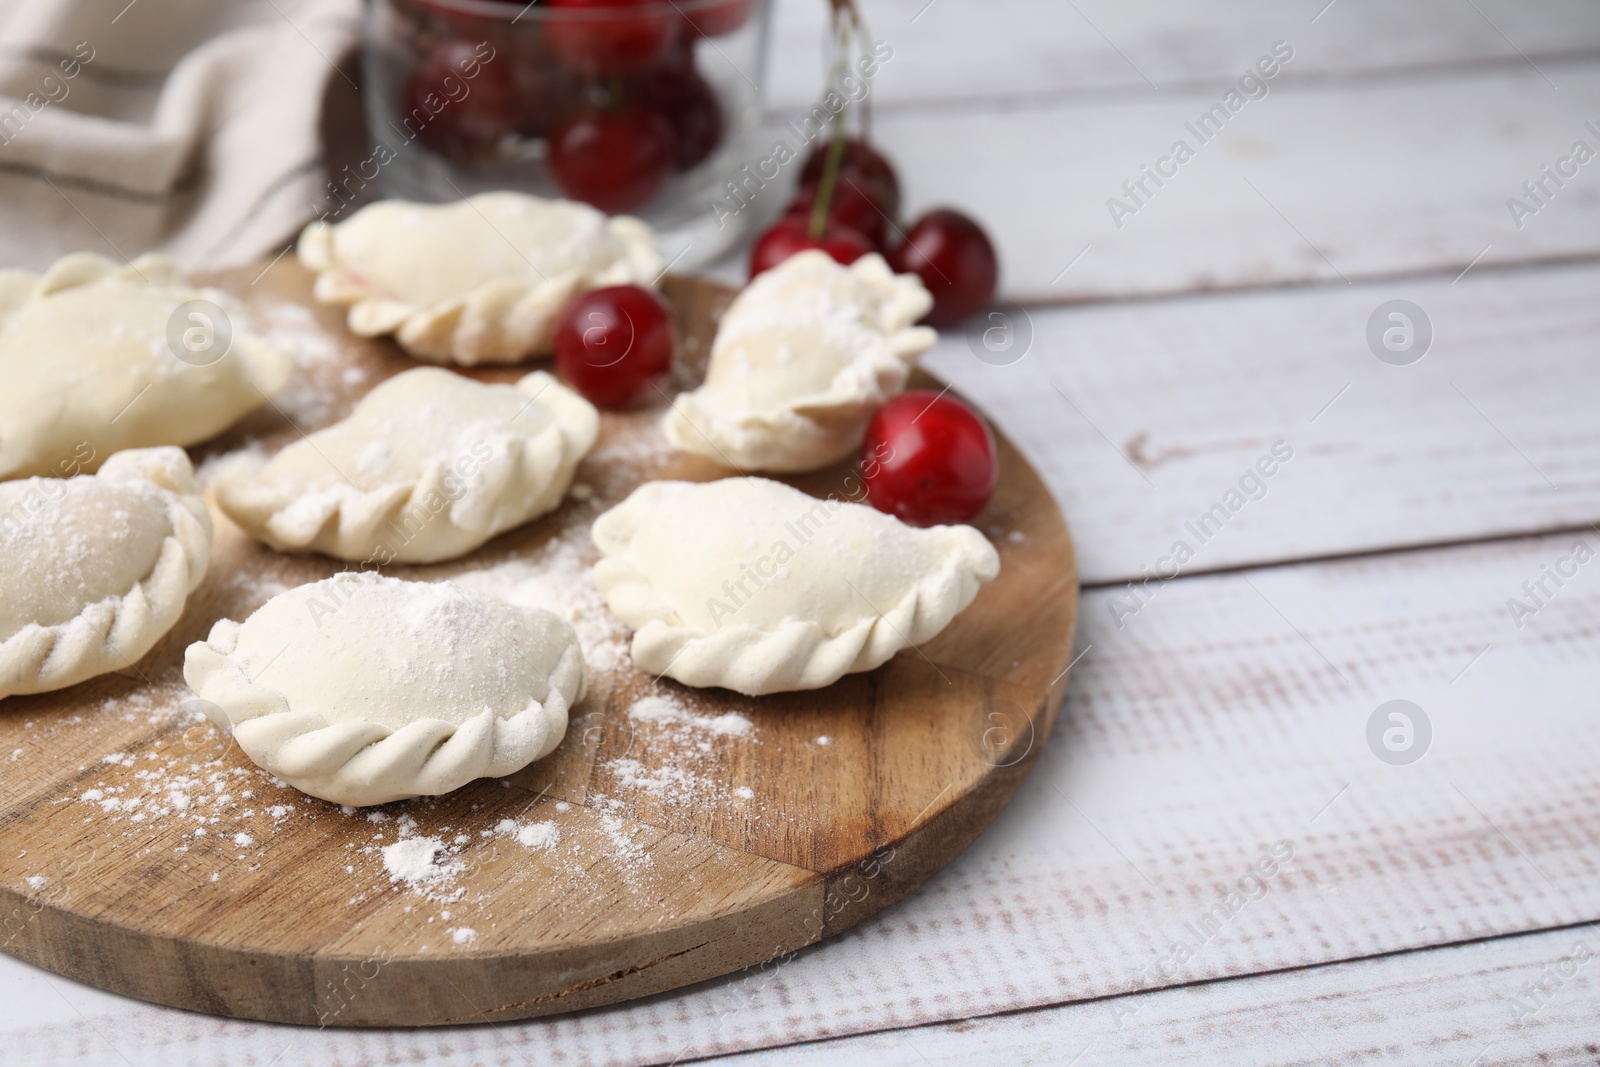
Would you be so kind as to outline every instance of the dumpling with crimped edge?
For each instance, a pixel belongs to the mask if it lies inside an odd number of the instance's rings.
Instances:
[[[695,687],[719,686],[750,695],[821,688],[850,673],[875,669],[901,650],[934,638],[999,573],[999,554],[977,529],[967,526],[912,527],[869,506],[835,499],[816,499],[781,483],[757,478],[731,478],[708,483],[648,482],[593,522],[593,538],[602,555],[592,574],[611,611],[635,631],[630,650],[636,667]]]
[[[33,478],[0,483],[0,697],[57,690],[135,664],[175,625],[207,569],[212,539],[211,521],[185,452],[175,447],[121,451],[104,463],[98,474],[66,478]]]
[[[873,412],[904,390],[916,360],[938,339],[935,330],[913,325],[933,306],[931,297],[916,275],[895,275],[880,256],[872,253],[844,267],[819,250],[799,253],[756,278],[731,304],[721,320],[711,349],[704,385],[676,397],[664,420],[664,432],[673,445],[743,471],[801,472],[819,469],[858,449]]]
[[[0,271],[0,479],[62,473],[62,460],[80,450],[93,454],[88,471],[120,449],[199,443],[218,434],[280,391],[293,373],[292,359],[249,331],[235,303],[222,292],[194,287],[171,261],[150,254],[123,266],[98,255],[79,253],[57,260],[42,276],[15,270]]]
[[[259,766],[309,795],[340,804],[367,806],[418,796],[443,795],[481,777],[504,777],[551,753],[564,737],[570,708],[584,695],[586,669],[571,625],[550,612],[514,606],[496,598],[473,596],[447,583],[411,582],[367,572],[350,572],[281,593],[241,622],[218,621],[207,639],[188,646],[184,678],[205,703],[203,709]]]
[[[485,384],[441,368],[415,368],[388,379],[365,396],[346,419],[290,444],[264,465],[226,467],[216,485],[218,507],[245,530],[279,551],[316,551],[342,559],[382,564],[435,562],[460,557],[497,535],[557,508],[571,483],[578,463],[596,442],[600,419],[593,405],[540,370],[511,385]]]
[[[340,223],[313,222],[300,234],[299,260],[318,274],[313,295],[321,302],[349,306],[348,329],[360,336],[392,335],[409,354],[431,362],[468,365],[515,362],[551,351],[558,314],[571,297],[587,290],[617,285],[653,286],[662,268],[653,232],[641,220],[621,216],[609,218],[587,205],[502,191],[480,194],[455,203],[439,205],[388,200],[365,206]]]

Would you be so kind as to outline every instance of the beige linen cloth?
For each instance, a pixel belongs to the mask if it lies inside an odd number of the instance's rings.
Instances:
[[[231,266],[280,251],[326,195],[318,129],[325,88],[359,34],[360,0],[0,0],[0,267],[42,268],[64,253],[87,250],[124,260],[157,249],[192,270]]]

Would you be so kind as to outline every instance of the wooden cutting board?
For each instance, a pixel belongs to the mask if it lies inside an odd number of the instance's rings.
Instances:
[[[625,635],[586,580],[591,519],[648,478],[717,479],[727,470],[667,448],[657,428],[664,400],[604,418],[600,443],[579,470],[580,499],[450,565],[389,569],[405,577],[447,577],[523,597],[548,592],[577,622],[591,667],[591,687],[556,753],[506,780],[476,782],[449,796],[346,811],[276,783],[198,715],[181,676],[182,651],[222,616],[241,620],[273,594],[343,568],[325,557],[279,555],[250,540],[213,509],[218,534],[209,572],[177,628],[134,668],[56,693],[0,700],[1,949],[37,965],[117,993],[219,1015],[313,1025],[432,1025],[536,1017],[643,996],[766,963],[763,975],[798,949],[845,929],[899,900],[969,845],[1016,792],[1050,733],[1065,686],[1077,605],[1077,573],[1066,525],[1042,481],[1002,435],[1000,490],[977,522],[1001,552],[1002,573],[939,638],[823,690],[755,698],[658,681],[628,664]],[[257,327],[297,356],[303,370],[282,396],[192,455],[202,465],[254,441],[268,453],[342,416],[374,384],[415,364],[390,343],[348,336],[340,312],[312,304],[310,276],[288,256],[276,263],[211,279],[247,304]],[[669,392],[693,384],[731,290],[672,277],[663,285],[681,324],[680,365]],[[793,481],[815,495],[858,496],[849,464]],[[512,380],[527,368],[473,373],[484,380]]]

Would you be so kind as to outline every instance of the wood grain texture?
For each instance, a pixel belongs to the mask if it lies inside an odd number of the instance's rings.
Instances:
[[[1592,1027],[1600,1002],[1592,954],[1600,953],[1600,933],[1592,925],[991,1016],[798,1044],[718,1059],[742,1067],[808,1067],[813,1064],[925,1065],[1065,1062],[1082,1052],[1081,1064],[1120,1065],[1245,1063],[1289,1067],[1352,1063],[1422,1067],[1461,1067],[1474,1063],[1504,1067],[1591,1063],[1599,1052]],[[167,1012],[81,988],[53,991],[39,973],[14,961],[0,961],[0,994],[29,1025],[8,1036],[8,1051],[18,1063],[82,1064],[112,1062],[136,1064],[250,1062],[227,1052],[252,1047],[262,1063],[277,1055],[311,1060],[313,1047],[330,1062],[365,1067],[413,1056],[441,1067],[520,1061],[515,1051],[541,1048],[531,1035],[462,1028],[442,1042],[440,1034],[325,1033],[313,1041],[294,1028],[232,1023],[231,1044],[219,1041],[220,1020]],[[595,1032],[587,1062],[616,1062],[603,1032]]]
[[[832,1063],[1067,1061],[1093,1039],[1078,1067],[1108,1062],[1471,1063],[1500,1034],[1477,1064],[1593,1062],[1593,963],[1527,1027],[1511,1027],[1505,998],[1571,949],[1563,932],[1118,996],[1108,975],[1132,975],[1231,878],[1277,810],[1305,822],[1354,768],[1366,771],[1314,824],[1338,840],[1290,882],[1286,917],[1253,905],[1199,963],[1236,974],[1538,926],[1595,910],[1592,698],[1597,682],[1592,568],[1519,632],[1503,602],[1567,547],[1556,538],[1178,580],[1117,631],[1108,590],[1089,596],[1063,734],[991,832],[909,900],[784,965],[580,1016],[439,1031],[306,1030],[167,1010],[121,999],[0,957],[2,1061],[164,1064],[657,1063],[895,1026],[927,1028],[814,1048]],[[943,199],[978,213],[1001,237],[1010,292],[1060,302],[1083,271],[1083,292],[1112,296],[1327,279],[1312,290],[1208,298],[1045,313],[1043,355],[1067,365],[1059,382],[1110,444],[1032,379],[1006,380],[948,340],[932,364],[982,401],[1047,478],[1072,521],[1086,573],[1113,582],[1167,549],[1163,535],[1236,477],[1268,435],[1308,419],[1348,381],[1356,383],[1315,425],[1317,449],[1300,451],[1268,498],[1237,517],[1195,569],[1514,533],[1582,519],[1592,469],[1592,277],[1581,268],[1478,275],[1500,252],[1505,198],[1575,135],[1539,96],[1574,102],[1560,59],[1594,49],[1595,7],[1585,2],[1339,0],[1304,34],[1326,2],[1119,5],[1106,0],[972,4],[923,0],[866,0],[873,31],[898,49],[875,88],[879,123],[917,207]],[[1362,243],[1355,266],[1382,274],[1434,270],[1445,284],[1489,242],[1496,245],[1456,287],[1454,343],[1414,366],[1357,380],[1337,372],[1370,359],[1358,329],[1384,285],[1344,307],[1341,281],[1264,206],[1253,216],[1217,176],[1178,213],[1167,188],[1117,239],[1151,223],[1161,232],[1101,268],[1104,196],[1277,36],[1293,40],[1298,56],[1269,99],[1251,104],[1180,180],[1233,161],[1356,281],[1340,245]],[[1436,755],[1449,755],[1448,782],[1375,763],[1356,739],[1360,705],[1291,627],[1299,627],[1359,684],[1393,695],[1445,694]],[[774,114],[787,118],[821,83],[815,4],[781,0],[773,60]],[[1589,169],[1528,226],[1519,254],[1548,259],[1596,235]],[[1563,490],[1559,496],[1457,397],[1451,379]],[[1279,198],[1262,171],[1313,200],[1309,220]],[[1296,93],[1294,130],[1263,116]],[[1423,378],[1437,355],[1475,376]],[[92,757],[81,736],[60,740],[74,765]],[[1240,579],[1257,582],[1293,623],[1268,608]],[[1148,887],[1114,851],[1120,848],[1162,888]],[[1152,489],[1116,453],[1144,458]],[[1306,574],[1289,600],[1270,582]],[[1057,274],[1089,242],[1097,246],[1054,286]],[[1551,93],[1519,50],[1563,88]],[[1220,412],[1248,426],[1236,439]]]
[[[339,1026],[447,1024],[540,1016],[643,996],[758,964],[845,929],[900,898],[970,844],[1031,771],[1061,701],[1076,606],[1076,578],[1066,528],[1042,484],[1010,445],[1002,443],[1002,486],[980,522],[999,542],[1003,574],[941,638],[822,691],[753,698],[655,680],[624,663],[596,665],[565,742],[553,755],[502,781],[480,781],[449,795],[355,812],[310,799],[274,781],[184,707],[181,652],[219,617],[242,618],[275,592],[343,570],[337,560],[271,553],[214,512],[218,531],[210,571],[178,627],[133,669],[60,692],[0,705],[0,752],[10,751],[12,770],[0,784],[0,820],[9,849],[0,869],[5,951],[82,981],[145,999],[228,1016]],[[269,452],[342,415],[370,385],[413,364],[389,343],[350,338],[335,310],[310,308],[310,275],[288,258],[252,284],[259,268],[218,278],[302,363],[302,376],[285,396],[199,455],[214,459],[245,442]],[[663,446],[657,404],[605,416],[601,440],[577,476],[591,494],[451,565],[394,569],[401,576],[455,580],[506,563],[593,559],[587,524],[645,479],[725,477],[728,471]],[[677,279],[666,286],[684,327],[681,385],[695,377],[728,291]],[[436,842],[435,865],[423,884],[391,882],[380,849],[407,839]],[[844,464],[796,483],[817,495],[851,493]],[[629,716],[632,705],[645,696],[671,700],[675,722]],[[553,847],[520,841],[513,831],[538,821],[560,835]],[[747,731],[731,734],[704,725],[731,712],[745,716]],[[526,370],[500,369],[475,376],[506,381]],[[995,724],[1029,736],[1018,748]]]
[[[903,905],[798,958],[766,982],[742,976],[657,1002],[527,1026],[525,1039],[557,1054],[609,1064],[643,1064],[814,1040],[822,1036],[912,1026],[1586,922],[1600,918],[1600,788],[1594,772],[1600,744],[1590,697],[1600,670],[1594,637],[1600,597],[1591,562],[1519,630],[1504,601],[1572,549],[1571,537],[1547,538],[1182,579],[1164,588],[1119,631],[1109,609],[1114,590],[1085,593],[1072,690],[1040,767],[983,839]],[[1367,747],[1366,723],[1382,701],[1415,700],[1432,719],[1434,735],[1425,757],[1411,766],[1387,766]],[[1278,840],[1295,854],[1208,940],[1192,932]]]
[[[750,969],[693,989],[578,1015],[433,1035],[326,1032],[300,1048],[355,1065],[437,1053],[454,1064],[506,1058],[506,1043],[561,1061],[603,1065],[651,1064],[1076,1002],[1093,1013],[1105,998],[1600,920],[1599,728],[1593,717],[1600,593],[1591,562],[1519,630],[1504,601],[1572,548],[1568,537],[1546,538],[1179,579],[1118,630],[1109,610],[1112,590],[1085,593],[1071,691],[1040,765],[986,834],[915,895],[831,940],[772,967]],[[265,1062],[296,1041],[295,1031],[164,1013],[76,992],[70,995],[116,1039],[126,1030],[155,1057],[180,1048],[199,1062],[218,1050],[247,1048]],[[1367,748],[1365,725],[1378,703],[1400,696],[1422,705],[1435,728],[1429,752],[1412,766],[1386,766]],[[1293,845],[1294,857],[1205,944],[1190,932],[1277,839]],[[1478,994],[1487,1022],[1507,1010],[1498,986]],[[83,1029],[42,1026],[24,1038],[44,1044]],[[1416,997],[1395,1004],[1396,1020],[1423,1015]],[[1193,946],[1189,960],[1170,964],[1179,938]],[[1519,1048],[1517,1030],[1484,1063]],[[1331,987],[1363,986],[1329,971]]]
[[[906,218],[935,205],[956,205],[983,222],[1000,251],[1002,297],[1017,303],[1067,303],[1181,293],[1430,273],[1452,277],[1467,267],[1594,257],[1600,250],[1600,177],[1584,166],[1532,217],[1514,219],[1505,202],[1582,140],[1600,150],[1600,136],[1588,130],[1600,81],[1592,62],[1553,61],[1465,70],[1415,80],[1293,81],[1293,61],[1264,97],[1247,104],[1204,143],[1185,127],[1221,100],[1228,86],[1191,87],[1104,99],[1026,98],[997,106],[888,110],[875,118],[874,134],[904,177]],[[1121,188],[1169,153],[1182,139],[1195,156],[1135,201]],[[783,174],[748,209],[775,217],[790,195],[793,175]],[[1107,202],[1115,196],[1137,211],[1114,218]],[[796,143],[779,118],[772,121],[770,136]],[[1252,60],[1273,45],[1269,37],[1253,47]]]
[[[769,1050],[720,1061],[740,1067],[805,1067],[851,1063],[909,1067],[944,1064],[1010,1065],[1020,1062],[1066,1062],[1076,1055],[1092,1067],[1147,1067],[1151,1064],[1205,1067],[1222,1063],[1314,1067],[1352,1063],[1405,1067],[1530,1067],[1553,1064],[1593,1064],[1600,1055],[1594,1021],[1600,1014],[1600,985],[1594,974],[1600,934],[1593,926],[1535,934],[1053,1008]]]
[[[1475,0],[1477,8],[1450,0],[1340,0],[1327,11],[1328,0],[1211,0],[1205,3],[1165,0],[1127,4],[1109,0],[1074,0],[1073,4],[999,0],[979,5],[939,0],[871,0],[862,6],[872,37],[892,44],[896,53],[873,84],[878,111],[992,106],[1042,96],[1142,96],[1234,81],[1273,40],[1290,39],[1299,52],[1290,78],[1353,82],[1388,76],[1428,76],[1442,69],[1537,63],[1600,50],[1600,19],[1583,0],[1548,0],[1535,6],[1510,0]],[[824,64],[826,6],[803,0],[776,0],[767,101],[780,115],[810,107],[818,95]]]
[[[1600,1006],[1593,954],[1600,953],[1600,931],[1592,925],[1004,1014],[797,1044],[719,1058],[716,1063],[750,1067],[810,1067],[815,1064],[917,1067],[969,1064],[1066,1063],[1081,1052],[1079,1067],[1242,1064],[1312,1067],[1345,1064],[1446,1067],[1590,1064],[1599,1053],[1592,1024]],[[441,1067],[520,1062],[542,1048],[534,1035],[479,1027],[421,1034],[344,1031],[310,1036],[295,1028],[224,1021],[149,1007],[60,982],[12,960],[0,960],[0,994],[25,1026],[8,1035],[7,1052],[16,1063],[157,1065],[191,1063],[333,1062],[345,1067],[368,1067],[413,1059]],[[608,1034],[596,1027],[583,1063],[619,1062]],[[254,1049],[254,1061],[238,1053]]]
[[[1474,272],[1462,279],[1416,279],[1013,313],[1015,329],[1032,334],[1032,348],[1015,364],[995,367],[978,359],[963,337],[944,337],[926,365],[981,405],[1013,438],[1046,480],[1073,525],[1083,579],[1090,584],[1142,581],[1146,574],[1193,574],[1265,563],[1575,528],[1600,520],[1600,377],[1592,371],[1600,267],[1571,266]],[[1366,344],[1366,324],[1380,304],[1396,297],[1414,301],[1431,320],[1435,340],[1428,354],[1410,367],[1382,364]],[[1280,440],[1294,453],[1224,521],[1197,525]],[[1173,549],[1181,540],[1193,555],[1179,566]]]

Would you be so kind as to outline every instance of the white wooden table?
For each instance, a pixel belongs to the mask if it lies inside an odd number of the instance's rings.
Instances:
[[[742,1053],[752,1063],[1520,1064],[1594,1062],[1600,1043],[1600,563],[1600,403],[1600,161],[1581,166],[1535,205],[1520,188],[1583,142],[1600,152],[1600,6],[1581,0],[1165,0],[865,0],[872,33],[895,48],[873,88],[877,135],[900,166],[913,210],[947,201],[981,216],[1001,244],[1006,295],[1033,336],[1025,357],[1004,367],[980,360],[962,336],[945,337],[930,361],[1021,443],[1059,498],[1077,537],[1085,585],[1079,655],[1060,729],[1015,803],[965,856],[905,902],[785,965],[650,1000],[553,1020],[431,1032],[318,1031],[217,1020],[115,998],[0,957],[0,1062],[68,1064],[652,1064]],[[1117,226],[1105,202],[1160,157],[1277,41],[1294,49],[1279,75]],[[769,97],[774,125],[804,108],[820,80],[821,0],[781,0]],[[1368,319],[1389,300],[1411,300],[1432,324],[1427,356],[1407,366],[1381,362],[1368,343]],[[1413,734],[1369,743],[1369,720],[1389,700],[1412,701]],[[1278,447],[1270,479],[1248,474]],[[1539,208],[1517,221],[1508,197]]]

